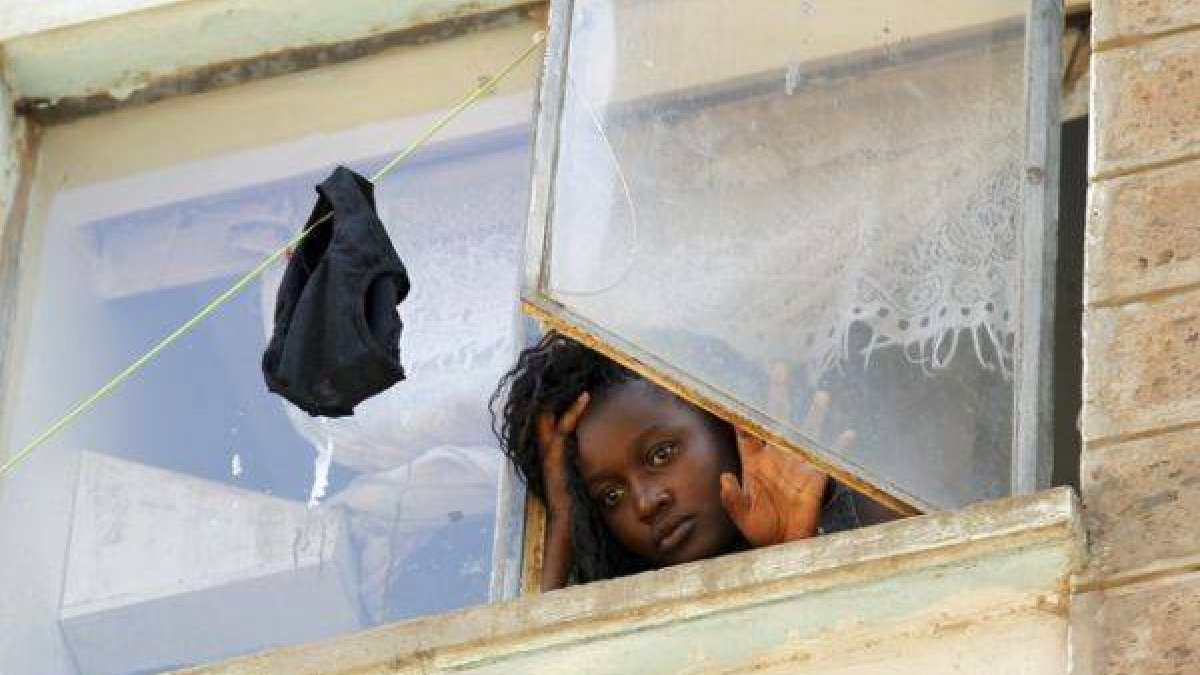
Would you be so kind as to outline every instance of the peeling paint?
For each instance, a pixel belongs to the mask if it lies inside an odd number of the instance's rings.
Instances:
[[[104,93],[56,99],[23,99],[17,103],[22,112],[42,123],[60,123],[122,107],[147,104],[178,96],[204,92],[347,61],[374,54],[396,47],[419,45],[484,30],[496,29],[515,24],[525,13],[520,10],[502,10],[495,12],[459,18],[333,45],[322,45],[284,50],[276,53],[210,64],[154,77],[147,73],[128,74]]]
[[[130,103],[144,103],[345,60],[397,46],[426,43],[485,28],[511,24],[523,18],[530,8],[543,3],[526,0],[425,0],[386,4],[371,0],[347,0],[337,3],[303,0],[283,4],[269,0],[181,0],[84,24],[21,36],[4,42],[7,75],[23,111],[44,120],[57,121]],[[130,49],[131,36],[137,36],[136,48]]]

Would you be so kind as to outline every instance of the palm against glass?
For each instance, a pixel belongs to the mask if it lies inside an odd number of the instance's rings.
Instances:
[[[737,443],[742,466],[742,480],[728,472],[721,476],[721,500],[731,518],[751,545],[757,547],[789,542],[814,536],[820,522],[822,501],[829,477],[798,456],[738,430]],[[790,416],[790,404],[787,396],[788,372],[784,367],[772,368],[771,398],[773,411],[787,420]],[[819,437],[828,413],[830,398],[826,392],[817,392],[812,401],[804,425],[804,431],[811,438]],[[854,443],[855,433],[848,429],[838,438],[837,445],[840,450],[849,449]]]

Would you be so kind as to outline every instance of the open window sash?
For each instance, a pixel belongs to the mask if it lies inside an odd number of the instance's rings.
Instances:
[[[901,513],[928,511],[1039,489],[1050,483],[1050,351],[1057,198],[1057,106],[1062,8],[1052,0],[975,0],[948,2],[720,0],[566,0],[554,3],[537,115],[533,183],[522,286],[522,308],[549,327],[581,340],[677,394],[805,458]],[[824,435],[814,435],[802,424],[807,403],[818,390],[831,393],[834,412]],[[848,427],[857,432],[854,446],[839,447],[829,439]]]

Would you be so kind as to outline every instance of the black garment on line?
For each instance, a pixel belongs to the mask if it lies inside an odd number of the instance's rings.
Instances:
[[[267,387],[313,416],[337,417],[351,415],[356,405],[405,378],[399,355],[399,341],[402,324],[395,307],[406,298],[410,288],[407,272],[377,215],[372,183],[341,165],[317,189],[319,198],[305,228],[332,211],[332,217],[318,226],[296,247],[286,269],[276,299],[274,331],[261,363]]]

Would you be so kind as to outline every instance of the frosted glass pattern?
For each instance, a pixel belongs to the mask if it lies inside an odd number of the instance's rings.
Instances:
[[[834,458],[842,467],[905,499],[937,508],[1009,494],[1011,458],[1024,115],[1023,70],[1025,2],[1004,0],[941,2],[718,0],[579,0],[574,3],[549,224],[549,257],[540,290],[561,305],[771,419],[779,431]],[[858,442],[844,453],[799,432],[807,402],[818,389],[831,392],[834,410],[830,431],[855,428]]]
[[[0,486],[0,549],[9,553],[0,582],[0,672],[54,675],[149,673],[201,663],[487,601],[500,455],[490,431],[486,399],[514,354],[518,245],[528,192],[528,131],[523,125],[469,135],[428,147],[376,189],[380,212],[409,270],[414,289],[400,311],[406,327],[400,343],[409,379],[362,405],[354,417],[321,424],[265,390],[260,369],[282,263],[36,454]],[[47,180],[45,218],[30,223],[22,286],[25,318],[5,448],[21,443],[183,321],[303,226],[316,197],[313,188],[332,168],[308,160],[314,144],[369,176],[405,138],[384,127],[294,139],[270,147],[63,190]],[[269,180],[236,178],[243,173],[276,175]],[[417,126],[404,118],[387,124]]]

